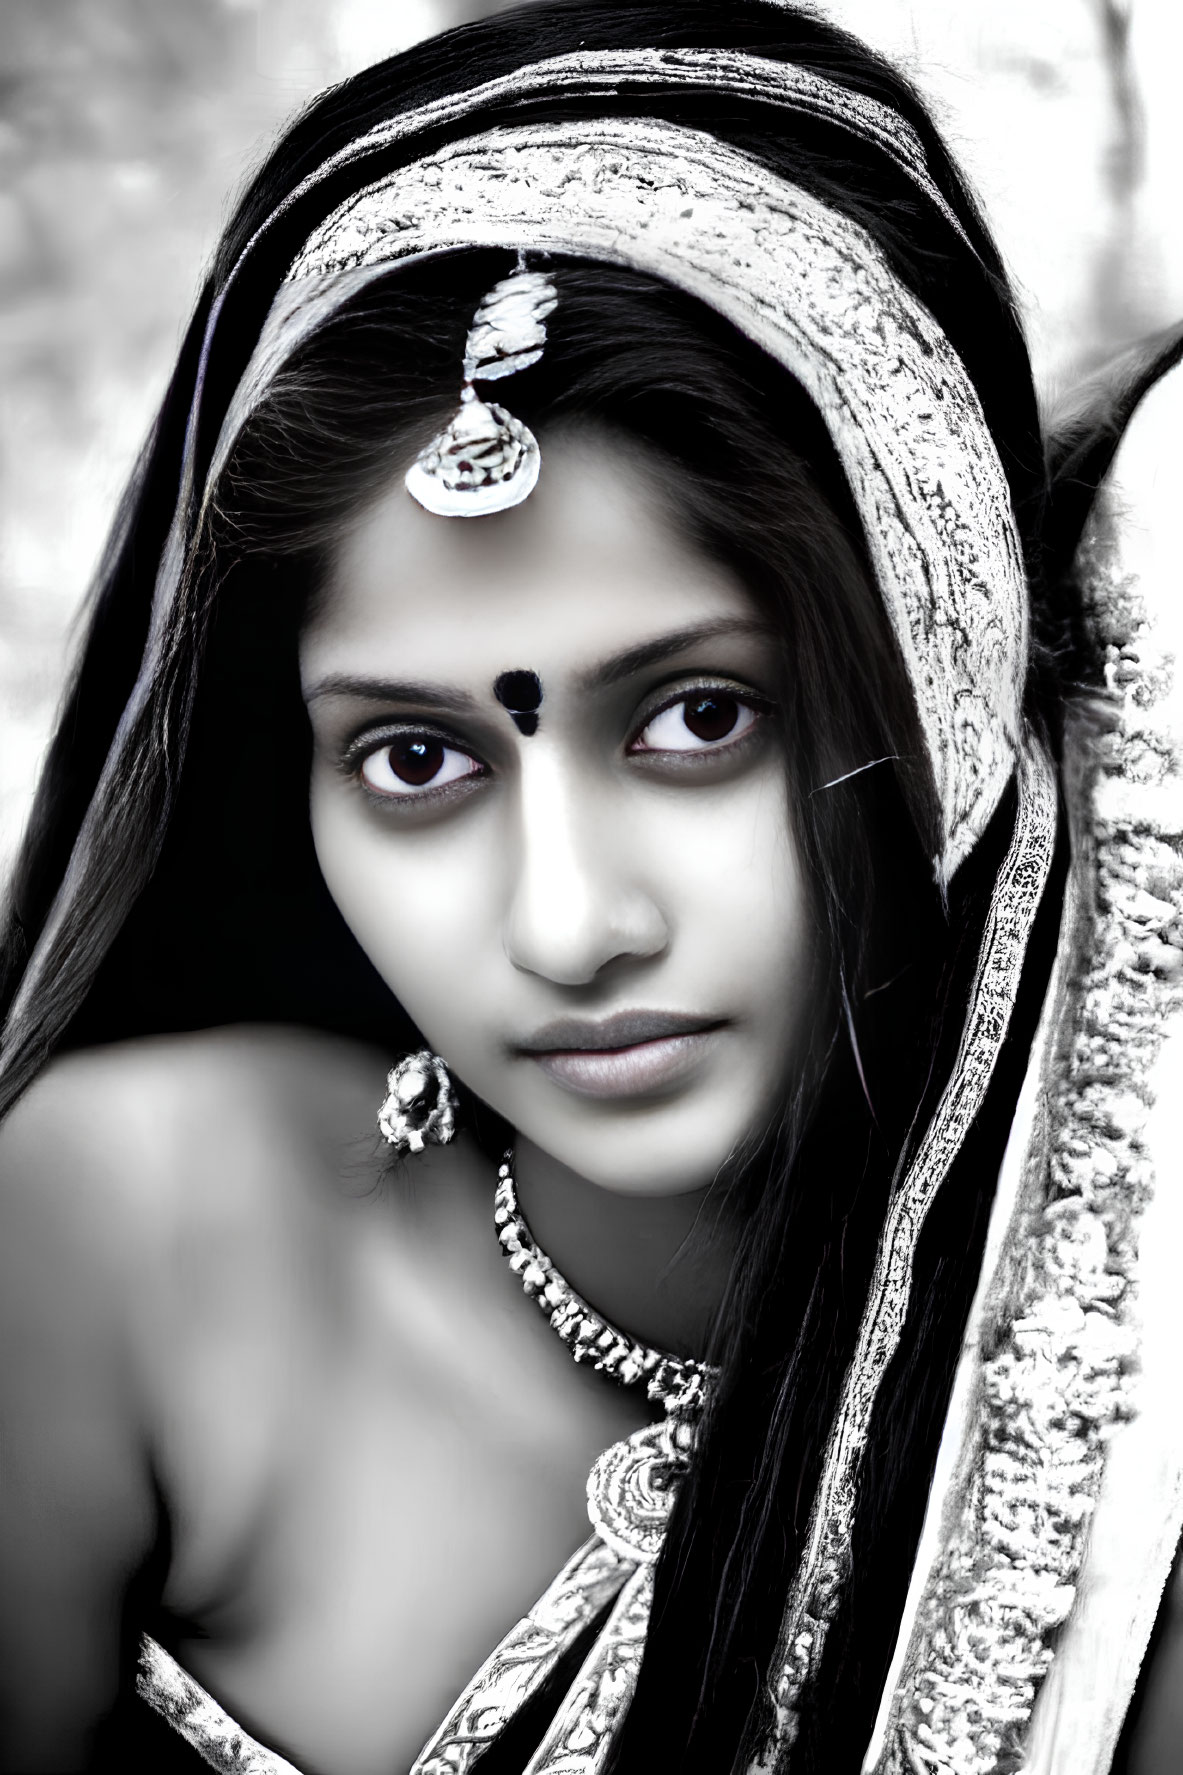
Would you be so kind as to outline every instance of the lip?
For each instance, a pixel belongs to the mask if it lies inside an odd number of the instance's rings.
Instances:
[[[582,1096],[617,1098],[650,1095],[676,1085],[701,1064],[725,1020],[670,1012],[626,1010],[601,1020],[561,1018],[545,1026],[517,1049],[562,1087]]]

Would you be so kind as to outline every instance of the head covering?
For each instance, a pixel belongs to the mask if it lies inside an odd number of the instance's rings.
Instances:
[[[375,118],[346,141],[324,140],[218,281],[186,388],[184,442],[174,464],[177,496],[158,563],[144,654],[59,892],[13,1007],[9,1030],[36,1040],[39,1003],[85,910],[133,755],[157,720],[191,545],[240,431],[291,354],[373,278],[459,248],[504,248],[534,261],[561,252],[658,276],[716,311],[798,378],[824,419],[850,487],[913,696],[940,812],[934,874],[947,887],[1010,794],[1009,836],[984,917],[959,1047],[934,1111],[889,1205],[853,1362],[845,1380],[770,1676],[776,1725],[751,1767],[773,1772],[791,1752],[800,1696],[820,1666],[837,1597],[850,1566],[856,1501],[873,1412],[905,1326],[918,1241],[928,1212],[975,1124],[1005,1045],[1057,842],[1059,783],[1045,740],[1024,713],[1029,673],[1028,590],[1013,488],[968,357],[857,217],[816,194],[806,168],[800,182],[681,116],[695,94],[727,94],[739,112],[867,159],[902,204],[925,216],[986,287],[973,218],[938,183],[914,126],[881,98],[787,61],[728,47],[587,48],[542,58]],[[992,1771],[1020,1746],[1072,1598],[1111,1429],[1127,1414],[1131,1225],[1149,1185],[1131,1183],[1118,1126],[1146,1046],[1118,1050],[1104,1027],[1105,1006],[1150,1042],[1141,963],[1124,986],[1112,947],[1145,930],[1141,901],[1120,913],[1097,892],[1106,868],[1143,871],[1147,826],[1106,803],[1105,773],[1093,762],[1076,786],[1085,885],[1074,890],[1053,993],[1008,1159],[904,1625],[867,1768]],[[593,1613],[614,1599],[607,1623],[529,1770],[584,1775],[602,1767],[635,1679],[651,1594],[651,1567],[592,1540],[469,1688],[417,1768],[459,1775]],[[1078,1040],[1104,1047],[1105,1082],[1086,1077]],[[1089,847],[1102,801],[1107,824],[1104,856]],[[1106,782],[1128,768],[1119,745]]]

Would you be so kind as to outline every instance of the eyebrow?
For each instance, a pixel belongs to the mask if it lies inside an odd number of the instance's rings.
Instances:
[[[582,690],[606,688],[711,640],[735,636],[771,637],[773,631],[768,623],[756,618],[722,618],[670,632],[627,650],[578,675],[576,682]]]
[[[478,706],[477,698],[455,687],[420,681],[396,681],[380,678],[343,674],[330,674],[314,683],[305,694],[305,702],[310,703],[325,697],[340,697],[382,703],[401,703],[445,709],[475,710]]]
[[[582,692],[609,687],[704,643],[731,636],[754,636],[767,638],[774,633],[769,624],[759,619],[723,618],[698,624],[664,634],[613,656],[576,676],[575,683]],[[315,682],[304,697],[308,703],[330,696],[382,703],[403,703],[423,707],[475,711],[481,706],[477,698],[456,687],[422,681],[397,681],[360,675],[331,674]]]

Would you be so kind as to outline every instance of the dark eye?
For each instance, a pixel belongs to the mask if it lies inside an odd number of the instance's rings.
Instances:
[[[367,754],[361,765],[360,774],[367,787],[376,792],[390,797],[411,796],[426,789],[434,789],[480,772],[481,767],[471,756],[446,744],[438,736],[422,733],[408,733]]]
[[[693,693],[663,710],[648,723],[633,745],[633,751],[695,751],[736,739],[749,730],[757,720],[756,711],[733,694],[719,690]]]

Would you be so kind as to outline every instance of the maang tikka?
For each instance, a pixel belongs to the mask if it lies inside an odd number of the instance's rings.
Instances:
[[[540,449],[531,431],[501,406],[479,399],[474,383],[503,379],[540,361],[547,338],[545,321],[558,303],[554,285],[543,273],[529,272],[522,257],[515,271],[487,293],[477,311],[466,342],[463,391],[460,408],[448,427],[423,450],[406,475],[407,490],[430,513],[449,517],[486,515],[512,508],[526,499],[536,486],[540,469]]]

